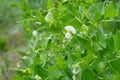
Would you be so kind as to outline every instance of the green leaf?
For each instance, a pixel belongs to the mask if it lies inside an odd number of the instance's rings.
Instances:
[[[12,80],[24,80],[19,76],[13,76]]]
[[[67,63],[64,58],[60,55],[58,57],[57,55],[56,62],[56,64],[60,67],[58,68],[62,68],[62,69],[67,67]]]
[[[49,50],[50,50],[52,41],[52,35],[48,37],[46,49]]]
[[[92,71],[88,68],[84,70],[82,74],[82,79],[80,80],[98,80],[94,72]]]
[[[72,79],[72,70],[71,69],[67,67],[67,68],[64,69],[65,74],[70,78],[68,79]]]
[[[120,75],[118,74],[113,74],[110,80],[119,80],[120,79]]]
[[[80,43],[81,50],[82,49],[89,50],[89,52],[95,52],[95,50],[91,45],[90,40],[84,39],[78,34],[79,35],[75,35],[76,38],[77,36],[77,38]],[[76,41],[75,40],[75,42],[76,42]]]
[[[23,59],[21,60],[22,62],[25,66],[29,66],[30,65],[30,61],[26,59]]]
[[[111,33],[110,32],[108,39],[107,45],[108,45],[107,49],[110,51],[113,51],[114,49],[114,39]]]
[[[50,9],[54,8],[54,4],[53,0],[48,0],[47,7],[49,9]]]
[[[65,7],[61,4],[63,3],[58,2],[58,10],[63,10],[64,8]]]
[[[120,65],[120,59],[115,59],[117,60],[114,60],[110,62],[110,67],[111,65],[112,70],[118,73],[120,73],[120,68],[119,63]]]
[[[105,8],[105,14],[104,14],[106,18],[111,18],[111,19],[117,16],[117,11],[113,3],[112,2],[108,4]]]
[[[90,48],[90,42],[87,40],[80,37],[82,36],[79,35],[75,35],[78,39],[79,40],[82,47],[85,48]]]
[[[34,68],[35,75],[36,74],[37,74],[44,80],[48,77],[48,72],[44,67],[43,69],[40,65],[36,65]]]
[[[117,49],[120,49],[120,31],[117,31],[115,38],[115,44]]]
[[[57,80],[69,80],[67,76],[62,76]]]
[[[42,21],[44,21],[44,18],[41,11],[39,9],[36,14],[37,18]]]
[[[40,54],[38,53],[36,53],[34,60],[34,65],[36,65],[40,64],[41,60],[40,59]]]
[[[101,28],[98,28],[98,32],[99,44],[103,50],[104,49],[107,47],[107,43],[106,38],[104,34],[104,33]]]
[[[90,9],[90,13],[89,13],[91,17],[91,20],[96,22],[96,19],[98,21],[102,19],[103,17],[102,18],[103,14],[102,15],[103,11],[102,9],[104,9],[100,6],[103,4],[96,4],[98,5],[94,5],[93,8]]]
[[[94,0],[87,0],[88,3],[92,3]]]
[[[61,72],[63,71],[61,70],[56,66],[50,66],[48,69],[48,70],[50,74],[49,73],[50,80],[58,80],[61,76],[65,75]]]
[[[46,64],[47,58],[47,54],[45,53],[41,53],[40,56],[40,60],[43,62],[40,62],[44,65],[43,66]]]
[[[19,50],[17,51],[20,55],[25,56],[29,55],[27,54],[29,53],[25,52]]]

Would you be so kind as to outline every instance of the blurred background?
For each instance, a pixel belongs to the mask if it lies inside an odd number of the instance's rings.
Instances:
[[[25,50],[26,41],[24,37],[24,32],[22,28],[22,24],[20,23],[19,22],[20,18],[21,20],[21,16],[22,10],[20,10],[18,4],[20,4],[20,0],[0,0],[0,80],[11,80],[12,74],[13,76],[14,72],[9,70],[9,67],[16,66],[16,64],[19,60],[20,58],[19,54],[16,53],[16,52],[18,49],[23,50]]]
[[[23,17],[27,17],[23,14],[27,15],[25,10],[26,10],[25,8],[29,7],[31,9],[35,11],[39,9],[42,5],[42,7],[46,6],[45,3],[48,0],[0,0],[0,80],[12,80],[13,74],[14,76],[14,71],[9,70],[10,67],[16,67],[17,65],[17,64],[21,58],[21,56],[17,53],[18,49],[20,51],[27,51],[27,40],[24,28],[23,27]]]

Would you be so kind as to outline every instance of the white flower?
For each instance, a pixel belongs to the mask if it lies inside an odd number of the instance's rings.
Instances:
[[[20,63],[17,63],[17,67],[20,68]]]
[[[80,71],[81,70],[77,67],[78,68],[74,68],[72,72],[74,75],[78,74]]]
[[[38,25],[41,25],[43,23],[41,22],[36,21],[35,23]]]
[[[47,12],[49,13],[45,16],[45,20],[49,22],[50,21],[54,18],[52,13],[51,12]]]
[[[38,33],[35,29],[32,33],[32,34],[34,37],[37,36]]]
[[[37,80],[42,80],[42,78],[38,75],[37,74],[34,78]]]
[[[72,34],[68,32],[65,34],[65,38],[70,39],[72,38]]]
[[[23,56],[22,59],[27,59],[28,57],[27,56]]]
[[[78,62],[77,64],[73,65],[73,69],[72,73],[75,75],[77,75],[81,70]]]
[[[72,26],[66,26],[65,29],[67,32],[74,34],[76,34],[76,29]]]

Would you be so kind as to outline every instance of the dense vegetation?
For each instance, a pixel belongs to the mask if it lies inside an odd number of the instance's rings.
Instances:
[[[25,1],[21,1],[21,4],[17,6],[21,9],[21,13],[20,13],[22,18],[20,19],[19,23],[23,25],[22,27],[24,30],[26,35],[25,36],[28,43],[27,48],[29,49],[26,52],[18,50],[17,52],[21,55],[22,55],[21,61],[17,64],[17,67],[9,69],[16,71],[16,73],[12,79],[13,80],[119,80],[120,78],[120,66],[119,68],[120,60],[120,33],[119,29],[120,23],[120,1],[118,0],[23,0]]]

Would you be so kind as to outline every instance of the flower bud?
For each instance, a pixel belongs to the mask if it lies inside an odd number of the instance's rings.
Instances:
[[[70,39],[72,38],[72,36],[68,31],[65,35],[65,38]]]
[[[72,73],[75,75],[78,75],[76,74],[80,73],[81,70],[78,62],[77,64],[73,65],[73,69]]]
[[[34,37],[37,36],[38,33],[35,29],[32,33],[32,34]]]
[[[42,78],[38,75],[37,74],[34,78],[37,80],[42,80]]]
[[[49,21],[53,20],[53,18],[54,18],[52,13],[51,12],[47,12],[49,13],[45,16],[45,20],[48,22],[51,22]]]
[[[76,29],[72,26],[66,26],[65,29],[67,32],[74,34],[76,34]]]

